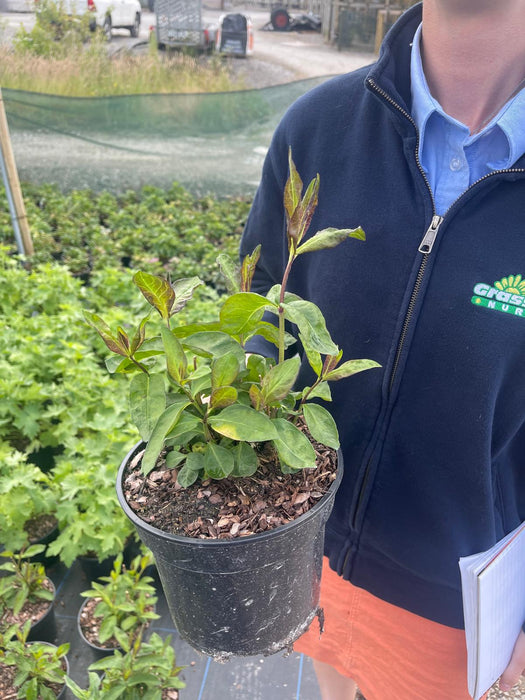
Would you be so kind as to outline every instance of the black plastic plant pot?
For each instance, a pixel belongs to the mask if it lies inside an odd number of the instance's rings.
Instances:
[[[152,550],[172,618],[181,637],[196,650],[222,661],[233,655],[270,655],[291,647],[320,612],[319,597],[325,524],[332,509],[334,498],[342,477],[342,459],[339,451],[337,476],[327,493],[308,511],[294,521],[273,530],[237,539],[223,540],[189,538],[163,532],[139,518],[125,500],[122,487],[123,474],[127,465],[145,445],[139,442],[129,453],[120,466],[117,481],[117,492],[121,506],[136,528],[141,539]]]
[[[31,557],[30,561],[41,563],[47,569],[56,565],[59,560],[59,556],[57,555],[51,556],[47,554],[47,545],[54,541],[58,537],[59,531],[58,521],[51,530],[36,540],[31,540],[29,544],[37,544],[44,545],[46,549],[41,553]]]
[[[84,634],[81,623],[81,620],[84,610],[90,599],[88,598],[82,603],[77,616],[77,627],[78,633],[82,640],[92,651],[95,658],[99,659],[113,654],[116,649],[122,650],[121,646],[115,647],[105,647],[94,643],[88,640]]]
[[[50,643],[54,643],[57,632],[54,603],[56,595],[56,589],[51,579],[47,579],[53,588],[53,599],[49,603],[47,610],[43,617],[36,621],[31,625],[27,640],[28,642],[38,641],[42,641]]]

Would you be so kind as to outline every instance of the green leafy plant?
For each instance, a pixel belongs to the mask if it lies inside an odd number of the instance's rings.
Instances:
[[[82,444],[82,452],[78,451],[78,459],[82,459],[84,450],[86,451],[85,460],[81,469],[71,455],[60,459],[52,474],[60,494],[56,514],[61,528],[57,538],[48,545],[47,552],[50,556],[58,556],[69,567],[78,556],[94,557],[101,561],[109,557],[115,556],[122,552],[133,530],[119,507],[115,494],[115,465],[102,459],[96,445],[97,440],[94,436]],[[108,459],[113,449],[105,453]],[[89,455],[89,449],[92,444],[93,452]],[[111,440],[111,433],[105,433]],[[104,442],[98,438],[98,443]]]
[[[117,641],[122,648],[130,646],[132,640],[146,628],[152,620],[159,618],[153,608],[157,600],[151,577],[143,575],[146,569],[154,561],[150,554],[136,556],[128,569],[124,566],[122,554],[115,559],[110,575],[101,577],[98,582],[94,582],[91,589],[81,593],[82,597],[96,599],[98,602],[93,612],[94,617],[100,618],[101,622],[98,633],[98,640],[101,645],[113,638]]]
[[[123,653],[117,650],[111,655],[92,664],[89,668],[89,689],[81,689],[71,678],[66,678],[66,683],[75,696],[81,700],[161,700],[163,690],[185,688],[185,683],[178,677],[183,667],[177,667],[170,636],[163,640],[158,634],[153,633],[147,642],[143,641],[141,633]],[[104,671],[103,678],[97,675],[96,671]]]
[[[64,685],[66,676],[66,665],[65,658],[69,648],[69,644],[64,644],[57,647],[43,642],[26,643],[30,625],[28,621],[22,629],[13,627],[0,636],[0,665],[16,667],[13,682],[16,693],[13,697],[29,700],[55,700],[57,693],[54,689]]]
[[[18,54],[48,57],[62,57],[67,56],[68,52],[81,49],[91,38],[90,24],[93,20],[88,11],[81,16],[71,16],[66,13],[62,2],[55,2],[51,0],[39,0],[35,5],[35,25],[28,31],[21,25],[16,34],[13,43],[15,50]],[[102,49],[102,39],[103,35],[100,30],[96,36],[98,43]]]
[[[7,442],[0,440],[0,542],[6,547],[16,550],[21,549],[29,544],[29,535],[26,528],[31,521],[35,521],[41,516],[52,515],[56,509],[56,496],[52,480],[36,466],[27,462],[26,455],[10,447]]]
[[[30,559],[45,550],[45,545],[32,545],[25,550],[17,553],[10,551],[1,551],[0,556],[9,560],[0,565],[0,570],[8,573],[0,577],[0,627],[5,627],[4,619],[10,612],[17,616],[26,604],[41,600],[52,601],[54,596],[54,590],[49,586],[45,585],[48,580],[44,566],[40,563],[30,561]]]
[[[134,374],[129,387],[132,418],[147,445],[142,460],[142,470],[146,475],[153,469],[164,446],[172,448],[167,457],[168,467],[179,467],[178,483],[185,488],[199,479],[253,475],[258,467],[257,443],[270,443],[284,472],[315,466],[315,452],[311,442],[298,425],[303,421],[314,440],[335,449],[340,445],[337,430],[332,414],[312,399],[331,400],[329,383],[379,365],[375,361],[362,359],[341,362],[343,353],[330,337],[323,315],[316,305],[288,292],[286,288],[291,268],[297,258],[305,253],[334,247],[349,238],[365,240],[363,229],[325,229],[304,240],[318,202],[319,175],[311,181],[303,195],[303,184],[289,152],[290,171],[284,194],[287,223],[288,259],[281,284],[274,286],[265,297],[250,291],[260,249],[245,257],[239,271],[227,256],[219,256],[219,263],[231,291],[221,306],[218,320],[210,323],[175,325],[173,318],[187,303],[202,282],[197,276],[171,282],[165,279],[142,271],[135,273],[133,280],[151,306],[160,315],[160,329],[148,338],[146,328],[151,319],[149,314],[139,321],[131,333],[119,325],[115,333],[96,313],[86,312],[85,317],[115,355],[106,362],[111,372]],[[293,323],[315,377],[311,387],[295,388],[301,362],[298,355],[285,359],[285,351],[296,339],[286,331],[285,322]],[[276,345],[278,361],[255,354],[246,358],[246,344],[256,334]],[[263,319],[265,311],[273,315],[276,325]]]

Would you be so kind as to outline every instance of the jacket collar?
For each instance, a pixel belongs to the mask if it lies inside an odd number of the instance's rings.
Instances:
[[[367,76],[367,86],[371,88],[370,81],[380,88],[386,95],[409,114],[411,110],[410,67],[412,41],[417,28],[421,22],[422,16],[422,4],[418,3],[403,13],[388,32],[381,46],[378,60],[372,67]]]

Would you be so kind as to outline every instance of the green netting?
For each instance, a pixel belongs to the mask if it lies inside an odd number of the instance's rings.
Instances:
[[[139,188],[146,184],[166,187],[176,180],[195,193],[214,192],[220,195],[253,193],[259,179],[264,156],[274,130],[283,113],[294,100],[327,78],[315,78],[262,89],[223,93],[121,96],[101,98],[72,98],[4,89],[3,96],[20,180],[33,183],[56,182],[64,191],[76,188],[106,189],[115,192]]]

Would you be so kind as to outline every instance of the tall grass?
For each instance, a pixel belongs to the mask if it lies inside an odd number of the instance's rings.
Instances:
[[[226,65],[217,57],[194,57],[182,54],[165,55],[150,52],[143,55],[120,54],[110,57],[106,51],[72,48],[69,55],[62,57],[47,57],[28,54],[19,54],[0,46],[0,85],[7,88],[70,96],[102,96],[130,94],[220,92],[243,88],[242,84],[230,78]]]
[[[29,32],[22,27],[18,30],[10,48],[0,42],[0,87],[59,95],[83,97],[156,93],[178,93],[219,92],[243,88],[242,84],[231,79],[225,62],[216,56],[191,56],[187,54],[158,52],[155,42],[137,46],[141,53],[120,52],[110,55],[104,35],[99,29],[94,33],[89,30],[89,12],[80,17],[73,17],[64,12],[60,0],[40,0],[36,6],[35,25]]]

